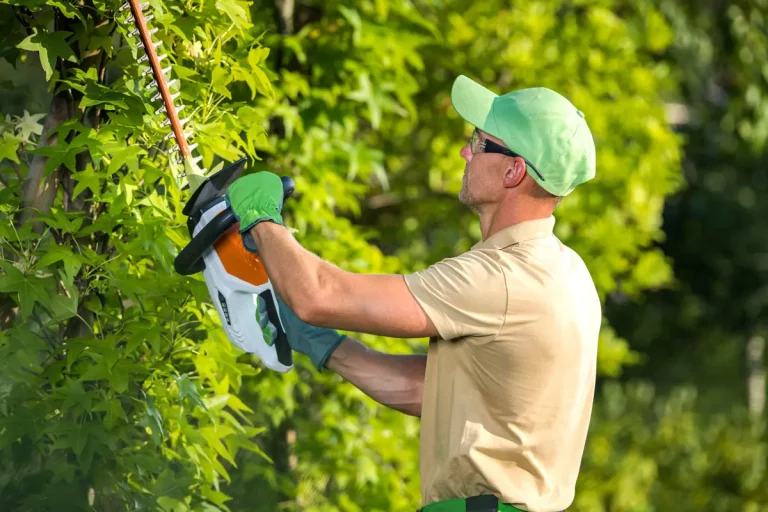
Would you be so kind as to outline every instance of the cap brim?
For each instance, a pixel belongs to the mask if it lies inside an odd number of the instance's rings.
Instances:
[[[479,129],[498,137],[499,135],[495,133],[495,123],[489,123],[488,116],[494,100],[499,96],[486,88],[463,75],[459,75],[455,80],[452,88],[451,95],[452,104],[459,115],[465,120]]]

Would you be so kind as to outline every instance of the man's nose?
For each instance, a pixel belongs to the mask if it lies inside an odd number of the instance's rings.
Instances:
[[[469,144],[466,144],[461,148],[460,153],[461,157],[468,163],[472,160],[472,153],[469,147]]]

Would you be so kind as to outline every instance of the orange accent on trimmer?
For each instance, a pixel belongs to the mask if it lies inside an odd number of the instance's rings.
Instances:
[[[235,223],[227,232],[214,243],[214,247],[227,273],[237,278],[256,286],[262,285],[268,282],[268,277],[259,256],[246,250],[242,242],[241,236],[238,232],[239,227],[239,223]]]

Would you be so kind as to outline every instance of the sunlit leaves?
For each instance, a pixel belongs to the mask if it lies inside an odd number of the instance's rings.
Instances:
[[[45,72],[46,79],[50,80],[53,74],[53,70],[57,59],[61,58],[71,62],[77,62],[76,57],[72,51],[67,41],[68,36],[72,34],[64,31],[57,31],[50,33],[43,27],[39,27],[35,32],[26,38],[17,45],[18,48],[32,52],[38,52],[41,65]]]
[[[98,508],[118,509],[122,503],[135,503],[152,510],[161,505],[196,510],[223,509],[228,497],[221,490],[222,481],[230,478],[231,464],[241,450],[270,462],[254,439],[264,430],[252,425],[253,410],[237,396],[244,379],[258,370],[237,360],[240,353],[226,340],[200,277],[184,278],[173,271],[173,258],[189,238],[181,211],[188,194],[169,164],[174,143],[162,141],[168,132],[150,99],[149,82],[131,56],[142,55],[132,39],[127,47],[118,34],[131,31],[128,22],[110,23],[116,5],[95,4],[85,8],[75,1],[24,2],[37,24],[29,36],[19,24],[12,40],[27,62],[32,56],[51,83],[49,91],[68,98],[69,116],[49,133],[51,144],[38,147],[47,113],[26,109],[0,121],[0,166],[21,176],[34,161],[57,188],[51,207],[35,213],[36,224],[13,225],[22,201],[18,187],[2,188],[3,198],[13,198],[3,210],[0,280],[3,310],[14,326],[0,336],[0,453],[6,461],[16,445],[33,446],[22,467],[0,466],[0,493],[11,508],[26,500],[87,506],[92,487]],[[153,2],[158,37],[166,43],[173,72],[181,80],[181,98],[192,118],[187,128],[198,126],[199,151],[210,166],[255,153],[266,145],[263,113],[250,108],[248,98],[273,96],[272,82],[264,70],[269,50],[261,45],[246,3],[235,0],[207,0],[193,7],[177,2]],[[76,23],[71,30],[57,30],[47,17],[54,9]],[[84,490],[63,500],[60,480],[77,483],[69,488]]]

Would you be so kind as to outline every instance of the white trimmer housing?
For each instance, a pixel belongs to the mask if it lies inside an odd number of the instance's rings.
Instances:
[[[293,368],[292,354],[286,339],[273,289],[259,256],[245,249],[236,224],[231,227],[210,247],[205,250],[203,257],[205,267],[203,275],[209,291],[229,340],[247,353],[255,354],[269,369],[285,373]],[[193,236],[197,235],[206,225],[228,206],[223,200],[213,204],[201,214],[200,220],[194,228]]]

